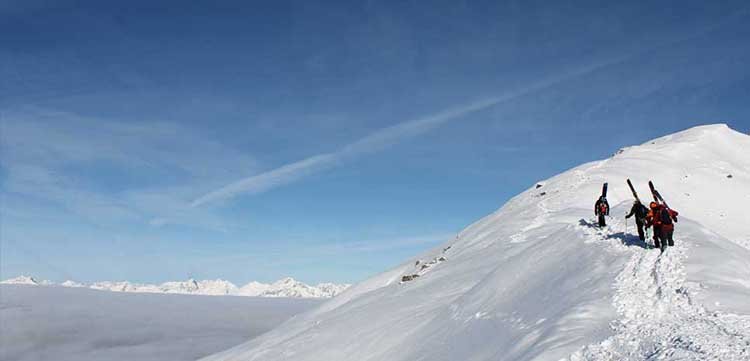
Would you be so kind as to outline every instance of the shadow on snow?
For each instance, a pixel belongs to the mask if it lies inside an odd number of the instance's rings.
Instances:
[[[631,234],[627,234],[624,232],[608,233],[606,232],[607,228],[600,228],[597,223],[588,221],[584,219],[579,219],[579,225],[590,228],[596,229],[602,232],[601,237],[606,240],[611,240],[615,239],[620,241],[624,245],[629,247],[636,246],[645,249],[651,249],[652,247],[644,241],[640,240],[640,238],[636,235]]]

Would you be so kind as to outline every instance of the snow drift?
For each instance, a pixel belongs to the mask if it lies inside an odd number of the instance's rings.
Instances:
[[[432,360],[621,360],[625,359],[748,360],[750,356],[750,218],[744,210],[750,199],[750,137],[719,124],[691,129],[618,151],[613,157],[580,166],[531,187],[498,210],[460,232],[454,240],[353,287],[314,310],[289,321],[265,335],[204,360],[354,360],[365,361]],[[651,178],[669,204],[681,213],[675,234],[676,244],[662,255],[638,239],[623,217],[632,204],[632,195],[624,180],[631,178],[643,200],[651,199],[646,183]],[[606,229],[593,227],[593,207],[603,182],[609,182],[609,200],[613,210]]]

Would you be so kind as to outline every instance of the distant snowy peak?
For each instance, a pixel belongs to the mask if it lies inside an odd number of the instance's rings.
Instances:
[[[314,286],[308,285],[289,277],[277,281],[271,284],[267,284],[253,281],[243,286],[239,289],[237,294],[245,296],[274,297],[307,298],[330,298],[335,296],[347,289],[351,285],[347,284],[321,283]]]
[[[215,280],[199,280],[189,279],[185,281],[178,281],[166,282],[159,285],[134,283],[123,281],[103,281],[87,285],[70,280],[63,282],[58,286],[67,287],[84,287],[99,290],[118,292],[145,293],[189,294],[202,295],[224,295],[262,297],[309,298],[332,298],[351,286],[347,284],[321,283],[315,286],[311,286],[288,277],[270,284],[253,281],[239,288],[231,282],[219,279]],[[38,281],[32,277],[26,276],[20,276],[0,283],[3,284],[42,285],[54,285],[48,281]]]
[[[119,292],[130,292],[153,293],[163,293],[159,286],[146,284],[142,284],[132,283],[125,281],[119,281],[115,282],[107,281],[97,282],[90,285],[89,288],[100,290]]]
[[[196,294],[203,290],[197,280],[189,279],[185,281],[176,281],[166,282],[157,287],[163,292],[166,293],[189,294]]]
[[[167,293],[189,293],[207,295],[236,295],[239,287],[228,281],[218,279],[216,280],[206,280],[198,281],[191,279],[185,282],[168,282],[161,285],[162,289]]]
[[[295,280],[292,278],[285,278],[271,284],[261,295],[265,297],[281,297],[304,298],[318,298],[323,297],[321,292],[317,287],[311,286]]]
[[[28,276],[19,276],[14,278],[2,281],[0,284],[7,284],[28,285],[40,285],[40,284],[37,280],[32,277]]]
[[[197,281],[193,279],[189,279],[185,281],[175,281],[162,283],[161,285],[141,284],[126,282],[98,282],[91,285],[90,288],[120,292],[162,293],[179,294],[219,295],[233,295],[237,293],[237,287],[230,282],[222,280],[209,280]]]
[[[321,283],[320,283],[315,287],[322,293],[322,297],[333,297],[342,292],[346,290],[350,285],[348,284]]]
[[[81,283],[76,282],[71,280],[68,280],[60,284],[60,286],[67,287],[77,288],[81,288],[86,287],[86,285]]]
[[[269,288],[269,284],[262,283],[255,281],[253,281],[241,287],[238,291],[238,295],[247,296],[260,296]]]

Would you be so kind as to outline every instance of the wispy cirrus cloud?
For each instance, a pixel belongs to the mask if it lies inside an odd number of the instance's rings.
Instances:
[[[706,26],[697,28],[681,36],[666,38],[645,49],[617,54],[593,60],[566,71],[562,71],[519,88],[507,91],[497,96],[490,97],[452,108],[420,118],[405,121],[377,131],[343,147],[336,151],[312,156],[263,173],[242,179],[210,192],[194,200],[191,205],[195,207],[210,203],[235,197],[242,194],[256,194],[299,180],[306,176],[338,165],[362,155],[380,150],[405,139],[413,137],[470,114],[532,94],[625,61],[635,56],[646,54],[655,50],[673,46],[696,38],[709,33],[729,23],[739,20],[750,12],[750,8],[744,8]]]
[[[393,238],[375,239],[371,239],[340,244],[333,244],[322,247],[323,252],[328,252],[335,254],[363,253],[389,251],[414,248],[420,248],[428,246],[436,246],[447,241],[456,236],[456,232],[444,232],[439,233]]]
[[[369,254],[400,254],[405,251],[410,252],[438,246],[455,237],[457,232],[444,232],[416,235],[361,239],[341,242],[329,242],[307,246],[300,246],[298,241],[282,244],[271,242],[264,246],[264,254],[259,254],[252,252],[233,252],[229,255],[223,255],[216,257],[206,256],[202,258],[202,267],[213,268],[218,264],[253,264],[265,267],[288,267],[305,262],[313,261],[332,256],[343,255],[354,258]]]
[[[230,199],[243,194],[258,194],[286,184],[292,183],[312,174],[329,169],[353,160],[361,156],[379,151],[405,140],[422,134],[473,113],[488,109],[499,104],[517,99],[589,73],[620,61],[628,56],[609,59],[546,78],[524,87],[506,92],[496,96],[484,98],[422,117],[404,121],[376,131],[333,152],[319,154],[255,175],[231,183],[197,198],[191,204],[192,208],[212,203]]]
[[[747,14],[750,8],[744,8],[734,13],[706,26],[697,28],[692,32],[678,37],[668,37],[647,48],[613,55],[585,63],[567,71],[563,71],[531,83],[527,86],[508,91],[502,94],[469,103],[420,118],[405,121],[390,127],[379,130],[331,153],[320,154],[256,175],[242,179],[208,193],[194,200],[191,204],[194,207],[235,197],[239,195],[260,193],[301,179],[306,176],[338,165],[362,155],[380,150],[405,139],[413,137],[470,114],[529,95],[625,61],[635,56],[647,54],[653,51],[685,42],[709,33],[741,18]]]
[[[298,180],[310,175],[336,166],[361,156],[379,151],[402,141],[422,134],[442,125],[447,122],[490,107],[499,103],[521,95],[521,92],[497,97],[480,100],[462,106],[451,108],[441,112],[403,122],[374,132],[331,153],[318,154],[293,163],[287,164],[275,169],[234,182],[202,196],[192,202],[193,207],[231,198],[241,194],[257,194]]]
[[[72,215],[83,221],[99,224],[114,222],[140,222],[158,226],[170,223],[186,224],[211,229],[223,229],[223,221],[209,212],[191,208],[190,201],[202,190],[209,189],[230,179],[231,169],[239,164],[248,169],[254,169],[257,163],[253,157],[206,138],[194,130],[169,122],[118,122],[85,117],[70,113],[25,106],[4,111],[0,120],[0,169],[2,173],[1,190],[7,204],[14,204],[13,215],[26,218],[32,217]],[[35,207],[34,211],[24,212],[30,207]]]

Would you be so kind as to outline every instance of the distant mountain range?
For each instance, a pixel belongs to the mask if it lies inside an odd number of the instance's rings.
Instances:
[[[350,285],[346,284],[322,283],[312,286],[287,277],[270,284],[262,283],[253,281],[239,288],[229,281],[221,280],[193,280],[166,282],[158,285],[133,283],[125,281],[119,281],[115,282],[107,281],[84,284],[69,280],[59,284],[44,280],[38,280],[29,276],[20,276],[0,282],[0,284],[13,284],[45,286],[76,287],[118,292],[153,293],[206,295],[220,295],[266,297],[311,298],[328,298],[333,297],[347,289]]]

